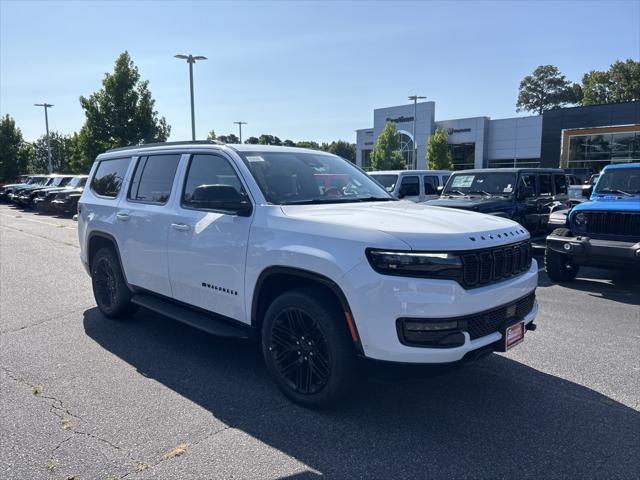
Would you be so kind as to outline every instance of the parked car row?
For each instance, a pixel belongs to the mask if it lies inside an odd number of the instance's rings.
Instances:
[[[49,213],[63,215],[72,215],[76,212],[78,202],[87,180],[87,175],[70,175],[52,174],[50,175],[26,175],[19,178],[20,183],[4,185],[0,188],[0,201],[13,203],[24,208],[33,209],[43,213]]]

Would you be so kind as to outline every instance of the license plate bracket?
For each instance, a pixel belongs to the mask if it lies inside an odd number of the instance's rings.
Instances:
[[[505,352],[524,341],[525,330],[525,324],[524,320],[522,320],[505,327],[502,333],[503,337],[502,342],[502,347],[501,351]]]

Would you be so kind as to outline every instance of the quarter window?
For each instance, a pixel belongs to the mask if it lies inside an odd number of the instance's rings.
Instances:
[[[217,155],[201,154],[195,154],[191,159],[188,170],[182,198],[182,205],[191,208],[198,208],[200,204],[191,201],[195,190],[199,187],[209,185],[224,185],[233,187],[241,194],[245,193],[244,189],[235,171],[226,159]]]
[[[180,158],[180,154],[173,154],[171,155],[157,155],[145,157],[141,157],[138,162],[131,184],[129,195],[129,199],[136,201],[154,203],[165,204],[169,198],[176,171]]]
[[[419,176],[407,176],[402,179],[399,195],[404,196],[417,196],[420,194],[419,187]]]
[[[91,183],[91,189],[97,194],[101,196],[115,198],[119,192],[130,162],[130,158],[119,158],[121,159],[105,160],[101,161],[97,167]]]

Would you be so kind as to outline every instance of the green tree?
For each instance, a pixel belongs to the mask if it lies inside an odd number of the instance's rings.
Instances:
[[[582,85],[583,96],[582,101],[583,105],[588,105],[610,103],[611,101],[611,84],[610,77],[608,72],[593,70],[583,76]]]
[[[321,150],[320,146],[317,142],[313,141],[300,141],[295,144],[296,147],[303,148],[318,150]]]
[[[342,140],[338,140],[331,143],[328,148],[327,151],[333,154],[337,155],[354,163],[356,159],[356,149],[355,144],[350,143]]]
[[[453,170],[452,157],[450,147],[448,143],[448,133],[442,128],[437,128],[434,134],[429,137],[427,144],[426,156],[430,169],[435,170]]]
[[[116,59],[113,73],[106,73],[102,83],[102,88],[88,97],[80,96],[80,102],[86,116],[83,137],[83,149],[87,157],[93,159],[99,153],[110,148],[147,143],[166,141],[170,133],[170,128],[164,117],[158,117],[158,112],[154,109],[155,104],[148,87],[148,81],[141,81],[140,73],[126,51]]]
[[[5,116],[0,118],[0,181],[5,183],[13,181],[18,175],[27,173],[28,165],[33,154],[31,146],[25,143],[21,130],[16,126],[15,121],[10,115],[6,114]]]
[[[217,138],[214,130],[211,130],[208,135],[207,138],[207,140],[214,141],[212,140],[217,140]]]
[[[400,149],[400,139],[395,126],[394,122],[388,122],[379,136],[371,153],[371,165],[373,170],[392,170],[405,168],[405,162]]]
[[[244,143],[247,144],[257,144],[259,143],[259,139],[256,137],[252,137],[254,136],[247,138]]]
[[[282,144],[284,145],[282,146],[295,147],[296,145],[296,143],[289,139],[285,139]]]
[[[264,134],[262,134],[258,139],[258,143],[262,145],[282,145],[282,141],[276,136]]]
[[[558,68],[552,65],[541,65],[536,68],[532,75],[527,75],[520,83],[518,98],[516,103],[517,111],[528,111],[540,114],[547,110],[579,102],[579,89],[576,87],[562,75]]]
[[[629,59],[624,62],[618,61],[612,64],[608,72],[611,84],[611,96],[613,102],[617,102],[640,101],[640,61],[636,61]]]
[[[86,161],[81,151],[78,134],[66,135],[54,131],[50,133],[50,141],[53,171],[56,173],[88,173],[91,162]],[[44,134],[34,142],[34,153],[29,166],[30,173],[40,173],[48,171],[48,156],[46,142],[46,137]]]

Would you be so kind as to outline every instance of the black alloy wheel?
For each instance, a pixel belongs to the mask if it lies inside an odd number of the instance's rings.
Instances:
[[[102,314],[110,318],[117,318],[125,316],[134,312],[138,307],[130,302],[132,293],[126,283],[118,260],[114,251],[110,248],[102,248],[96,253],[91,262],[91,272],[93,292],[98,307]]]
[[[276,369],[279,374],[288,384],[291,389],[300,394],[304,395],[317,393],[326,385],[331,371],[331,358],[326,339],[319,325],[307,312],[295,307],[291,307],[280,311],[273,323],[270,342],[268,347]]]

